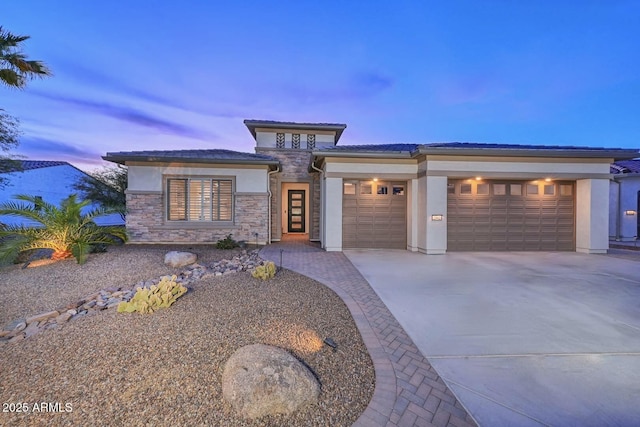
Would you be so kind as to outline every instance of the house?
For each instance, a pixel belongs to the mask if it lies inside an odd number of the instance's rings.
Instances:
[[[610,183],[609,224],[609,236],[611,240],[622,241],[628,241],[635,240],[640,234],[640,159],[633,160],[621,160],[611,164],[610,169],[612,176]]]
[[[80,179],[89,175],[67,162],[61,161],[50,161],[22,160],[21,169],[3,173],[3,177],[7,179],[8,183],[5,187],[0,189],[0,203],[11,202],[19,202],[14,197],[19,194],[39,197],[44,201],[56,205],[73,193],[77,193],[73,186]],[[124,221],[120,214],[110,214],[95,219],[96,224],[103,226],[124,225]],[[38,224],[19,217],[3,215],[0,219],[0,223],[15,225],[23,225],[32,226]],[[95,204],[88,207],[88,210],[99,206]]]
[[[602,148],[463,143],[399,144],[345,146],[337,145],[347,125],[334,123],[301,123],[258,120],[245,120],[245,124],[256,143],[255,153],[243,153],[221,149],[201,150],[138,151],[107,153],[103,159],[128,166],[129,173],[127,226],[133,243],[196,242],[214,242],[230,233],[237,239],[264,244],[298,235],[317,241],[329,252],[350,248],[395,248],[431,254],[468,250],[489,251],[557,250],[602,253],[608,249],[608,225],[609,163],[638,156],[638,150]]]

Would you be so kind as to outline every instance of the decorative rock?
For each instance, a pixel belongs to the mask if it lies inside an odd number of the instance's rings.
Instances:
[[[73,316],[73,315],[77,314],[77,310],[73,309],[69,309],[71,310],[67,310],[67,313]]]
[[[25,321],[25,319],[18,319],[8,324],[5,328],[5,330],[18,331],[24,330],[25,329],[27,325]]]
[[[197,259],[197,255],[193,253],[187,252],[171,251],[166,254],[164,259],[164,263],[174,268],[186,266],[195,263]]]
[[[39,326],[39,322],[33,322],[28,324],[27,328],[24,330],[24,334],[27,338],[39,332],[40,330]]]
[[[25,337],[23,333],[21,333],[17,335],[10,339],[9,340],[8,342],[13,343],[23,340]]]
[[[66,312],[55,318],[57,319],[55,319],[57,323],[64,323],[68,321],[72,316],[74,314],[68,313],[70,312]],[[73,311],[75,311],[74,309]]]
[[[53,311],[49,312],[43,313],[27,318],[26,321],[27,325],[32,324],[30,323],[38,322],[49,319],[49,318],[53,317],[57,317],[60,313],[56,311]]]
[[[268,415],[283,414],[290,414],[307,405],[316,403],[320,392],[320,386],[316,378],[306,366],[284,350],[276,347],[260,344],[256,344],[243,347],[236,351],[226,363],[222,377],[222,386],[223,396],[241,416],[252,419]]]
[[[11,334],[13,332],[9,330],[1,330],[0,333],[0,338],[5,337]]]

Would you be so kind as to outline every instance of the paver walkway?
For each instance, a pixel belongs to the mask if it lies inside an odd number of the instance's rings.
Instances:
[[[326,285],[340,296],[350,310],[374,364],[376,379],[375,389],[370,404],[354,426],[450,426],[461,427],[477,425],[421,353],[397,321],[360,273],[341,252],[328,252],[300,241],[292,241],[284,243],[277,243],[266,246],[260,252],[261,257],[279,264],[282,256],[282,266],[312,278]]]

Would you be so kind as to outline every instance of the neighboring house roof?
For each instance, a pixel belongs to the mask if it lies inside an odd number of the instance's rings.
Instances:
[[[447,143],[413,144],[373,144],[322,148],[313,152],[318,157],[349,154],[356,155],[379,155],[388,153],[405,154],[411,157],[420,154],[485,155],[516,156],[535,157],[574,157],[627,159],[639,156],[638,150],[597,147],[562,146],[529,145],[484,143],[451,142]]]
[[[615,174],[640,173],[640,159],[634,159],[630,160],[623,160],[617,161],[610,165],[610,173]]]
[[[68,165],[67,166],[75,167],[67,162],[63,161],[51,161],[29,160],[15,160],[15,162],[21,164],[21,167],[17,167],[7,171],[8,172],[14,172],[31,170],[49,167],[60,166]]]
[[[177,161],[188,163],[197,163],[208,162],[232,164],[254,164],[275,165],[279,165],[279,160],[266,155],[240,152],[222,149],[208,149],[200,150],[197,149],[193,150],[169,150],[147,151],[111,152],[102,157],[103,159],[124,165],[126,161],[159,162]]]
[[[256,128],[279,129],[304,130],[311,130],[334,131],[336,132],[334,142],[337,143],[347,126],[346,124],[334,123],[313,123],[291,122],[264,120],[245,119],[244,122],[254,138],[256,138]]]

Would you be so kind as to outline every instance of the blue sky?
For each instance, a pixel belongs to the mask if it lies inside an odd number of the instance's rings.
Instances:
[[[31,35],[24,49],[32,59],[45,60],[56,76],[32,82],[24,92],[0,88],[0,106],[21,120],[23,136],[17,153],[38,160],[65,160],[87,170],[104,164],[99,157],[107,152],[152,149],[225,148],[253,152],[254,142],[241,120],[256,119],[344,123],[348,126],[339,144],[463,141],[640,148],[640,2],[608,0],[516,1],[262,1],[222,2],[206,0],[101,2],[74,0],[26,0],[3,3],[0,24],[13,33]]]

